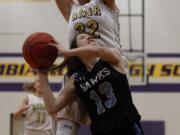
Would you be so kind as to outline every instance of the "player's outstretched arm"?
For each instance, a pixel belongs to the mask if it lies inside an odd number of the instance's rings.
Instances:
[[[27,106],[28,102],[28,97],[25,97],[22,101],[22,102],[19,108],[14,114],[14,118],[18,118],[19,117],[28,109],[28,104]]]
[[[42,94],[44,101],[45,104],[48,112],[50,113],[48,114],[53,114],[59,111],[64,107],[73,101],[75,97],[74,86],[74,85],[73,81],[69,81],[67,85],[63,88],[66,90],[62,90],[62,91],[58,96],[56,99],[51,89],[47,74],[47,72],[46,71],[38,70],[37,69],[37,73],[39,80],[39,84],[40,82],[39,86],[41,90],[42,88]]]
[[[119,57],[120,57],[120,53],[118,49],[114,48],[103,47],[97,46],[89,46],[81,47],[73,49],[64,49],[64,48],[59,46],[58,50],[66,57],[77,56],[94,57],[100,57],[108,62],[113,63],[111,64],[116,64],[117,62],[117,65],[120,60]]]
[[[55,0],[59,10],[64,17],[67,22],[69,21],[69,18],[72,6],[74,4],[73,0]]]

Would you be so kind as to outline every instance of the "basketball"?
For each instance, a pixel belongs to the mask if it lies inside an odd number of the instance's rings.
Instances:
[[[23,56],[25,60],[30,66],[30,67],[35,68],[47,68],[51,66],[52,66],[58,55],[58,49],[54,46],[48,44],[51,43],[56,43],[55,39],[54,38],[51,34],[43,32],[35,32],[37,33],[33,33],[26,38],[25,40],[22,48]]]

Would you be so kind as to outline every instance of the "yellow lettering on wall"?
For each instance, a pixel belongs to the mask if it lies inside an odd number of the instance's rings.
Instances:
[[[147,72],[146,72],[149,77],[158,78],[171,78],[176,77],[174,78],[180,77],[180,63],[152,63],[147,65]],[[13,63],[7,62],[9,63],[1,62],[0,65],[0,77],[32,77],[36,75],[35,71],[27,64],[25,63]],[[129,65],[129,76],[134,78],[138,77],[142,77],[144,72],[142,71],[144,70],[143,66],[139,63],[132,63],[130,64]],[[53,71],[49,72],[49,76],[63,76],[65,73],[67,69],[66,69],[61,72],[59,71]]]
[[[36,73],[28,64],[22,63],[0,63],[0,77],[32,77],[36,75]],[[66,71],[66,69],[61,72],[59,71],[50,71],[49,74],[51,76],[60,76],[64,75],[64,74]]]

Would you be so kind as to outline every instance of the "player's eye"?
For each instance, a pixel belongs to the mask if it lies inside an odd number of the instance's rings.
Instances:
[[[82,40],[86,38],[86,36],[84,35],[80,35],[79,38],[79,40]]]

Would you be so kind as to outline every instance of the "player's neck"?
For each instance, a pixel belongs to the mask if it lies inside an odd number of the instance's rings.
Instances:
[[[100,58],[96,58],[92,59],[84,60],[84,64],[85,64],[87,70],[90,71],[92,70],[99,59]]]
[[[79,5],[83,5],[87,3],[87,0],[79,0],[78,4],[79,2]]]
[[[42,93],[40,92],[36,92],[35,95],[39,97],[42,97]]]

